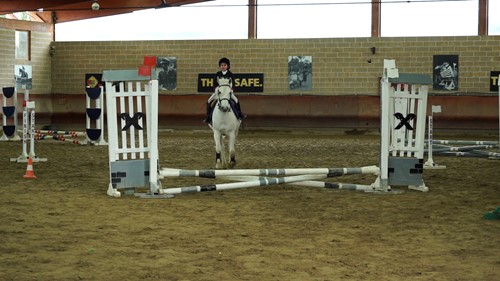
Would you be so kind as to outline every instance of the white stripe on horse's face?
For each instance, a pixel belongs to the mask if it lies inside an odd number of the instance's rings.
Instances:
[[[231,89],[229,86],[223,85],[224,86],[219,86],[217,90],[218,108],[223,112],[229,112],[231,111],[231,107],[229,102],[231,98]]]

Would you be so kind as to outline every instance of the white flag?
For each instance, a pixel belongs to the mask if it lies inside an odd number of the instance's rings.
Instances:
[[[432,113],[441,113],[441,105],[432,105]]]

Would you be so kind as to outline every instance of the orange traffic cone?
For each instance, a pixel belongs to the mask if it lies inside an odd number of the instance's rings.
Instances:
[[[24,178],[33,179],[37,178],[36,177],[33,170],[33,162],[31,157],[29,157],[28,163],[26,171],[26,174],[22,177]]]

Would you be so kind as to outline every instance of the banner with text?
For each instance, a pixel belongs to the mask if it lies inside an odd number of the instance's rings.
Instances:
[[[498,91],[499,87],[499,79],[500,71],[491,71],[490,74],[490,91]]]
[[[233,86],[235,93],[260,93],[264,91],[264,73],[251,73],[249,74],[234,74],[234,79]],[[198,92],[208,92],[213,93],[215,86],[215,74],[198,74]]]

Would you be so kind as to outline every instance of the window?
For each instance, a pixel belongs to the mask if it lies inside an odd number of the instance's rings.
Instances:
[[[15,33],[15,58],[18,59],[22,59],[29,60],[30,58],[30,32],[28,31],[20,31],[16,30]]]
[[[257,38],[263,39],[268,38],[312,38],[367,37],[371,37],[371,1],[361,0],[354,0],[350,1],[340,0],[317,0],[313,1],[295,0],[258,0],[258,19]]]
[[[500,17],[499,17],[495,14],[499,12],[497,11],[500,11],[500,1],[496,1],[490,0],[489,3],[489,8],[488,6],[489,13],[488,20],[489,18],[488,29],[488,34],[491,35],[500,35]]]
[[[408,2],[403,2],[400,0],[384,0],[381,6],[381,37],[401,37],[424,36],[473,36],[478,34],[478,0],[464,1],[445,1],[427,0]],[[493,3],[499,1],[489,1]]]
[[[196,39],[206,40],[215,39],[246,39],[248,30],[248,0],[217,0],[179,7],[171,7],[159,9],[149,9],[126,14],[71,22],[56,24],[56,41],[102,41],[125,40],[173,40]]]

